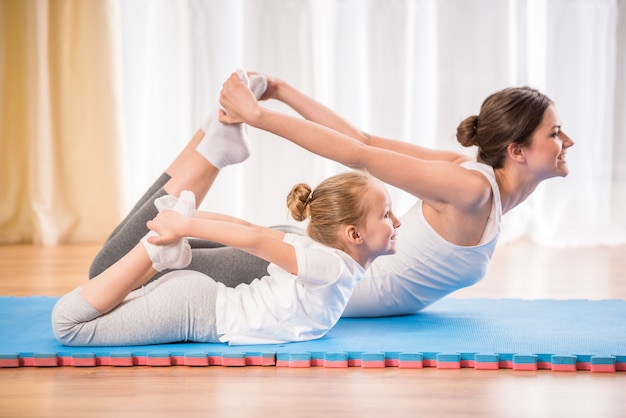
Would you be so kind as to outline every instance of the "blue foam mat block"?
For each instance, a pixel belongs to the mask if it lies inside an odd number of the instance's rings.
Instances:
[[[626,300],[531,300],[509,299],[443,299],[418,314],[383,318],[344,318],[322,339],[305,342],[271,345],[231,346],[226,344],[178,343],[142,346],[108,347],[67,347],[60,344],[53,337],[50,322],[50,314],[57,297],[30,296],[26,297],[0,297],[0,356],[45,356],[50,354],[79,357],[84,354],[93,353],[97,356],[135,355],[154,356],[170,353],[207,353],[226,357],[242,353],[275,354],[284,356],[308,353],[320,354],[349,353],[348,358],[356,353],[384,353],[397,358],[399,353],[425,353],[424,358],[435,353],[469,353],[545,354],[559,356],[615,357],[622,361],[626,355]]]

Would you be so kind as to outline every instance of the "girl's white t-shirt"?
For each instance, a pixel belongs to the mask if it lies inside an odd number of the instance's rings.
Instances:
[[[254,280],[249,284],[241,284],[234,288],[229,288],[219,282],[216,303],[216,325],[220,341],[235,345],[258,344],[272,344],[310,340],[322,337],[339,320],[357,282],[363,277],[364,269],[351,257],[343,251],[322,245],[305,236],[294,234],[285,234],[283,241],[294,246],[297,258],[298,276],[294,275],[273,264],[268,266],[268,275]]]

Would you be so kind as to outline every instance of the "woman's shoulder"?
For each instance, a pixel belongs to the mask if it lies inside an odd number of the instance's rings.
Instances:
[[[494,171],[493,167],[487,164],[478,161],[474,159],[470,159],[472,160],[465,161],[460,164],[461,166],[466,168],[468,169],[480,171],[486,173],[493,173]]]
[[[501,202],[500,191],[495,172],[493,167],[487,164],[476,161],[473,161],[462,164],[462,166],[469,170],[474,172],[476,180],[481,183],[480,189],[482,189],[482,194],[485,199],[493,197],[493,201],[498,212],[501,212]],[[481,199],[477,199],[478,202]]]
[[[469,161],[460,165],[464,168],[470,171],[475,175],[473,178],[478,181],[477,186],[480,190],[480,185],[488,191],[491,189],[497,188],[496,178],[494,169],[490,165],[476,161]]]

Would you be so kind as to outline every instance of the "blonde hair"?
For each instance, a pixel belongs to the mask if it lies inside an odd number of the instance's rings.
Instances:
[[[307,229],[308,235],[317,242],[333,247],[338,247],[338,232],[341,226],[358,225],[363,221],[368,209],[363,201],[363,196],[373,179],[371,175],[364,171],[353,171],[333,176],[321,182],[313,191],[309,185],[302,183],[296,184],[287,196],[287,205],[294,220],[299,222],[310,219]]]

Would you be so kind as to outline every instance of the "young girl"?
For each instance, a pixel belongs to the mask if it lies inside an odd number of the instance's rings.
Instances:
[[[309,220],[306,237],[259,226],[225,215],[195,210],[195,198],[191,191],[182,192],[178,200],[170,196],[162,197],[155,202],[160,212],[148,225],[151,231],[127,254],[104,271],[60,299],[53,309],[52,322],[55,336],[62,344],[75,346],[140,345],[185,341],[239,344],[263,344],[310,340],[322,337],[339,319],[355,285],[376,257],[394,252],[398,220],[392,213],[390,198],[382,183],[364,172],[356,171],[334,176],[324,181],[313,191],[305,184],[297,184],[288,195],[287,203],[294,220]],[[217,242],[246,251],[270,262],[266,276],[230,289],[202,273],[191,270],[174,270],[147,284],[156,271],[185,268],[191,260],[191,251],[186,236]]]
[[[426,149],[412,144],[373,136],[360,131],[333,112],[280,80],[268,78],[264,99],[274,98],[287,104],[307,120],[303,120],[263,108],[238,79],[231,77],[224,85],[220,101],[225,110],[219,118],[224,122],[243,122],[283,137],[317,154],[351,167],[364,168],[383,181],[414,195],[418,199],[414,206],[401,218],[404,230],[397,244],[397,254],[379,259],[373,263],[355,289],[344,316],[382,316],[414,313],[457,290],[475,283],[484,277],[500,233],[501,217],[526,199],[543,180],[568,174],[567,151],[574,143],[563,131],[554,103],[542,93],[527,87],[507,88],[490,95],[483,103],[479,114],[467,118],[457,127],[457,139],[464,146],[478,146],[477,162],[459,153]]]

